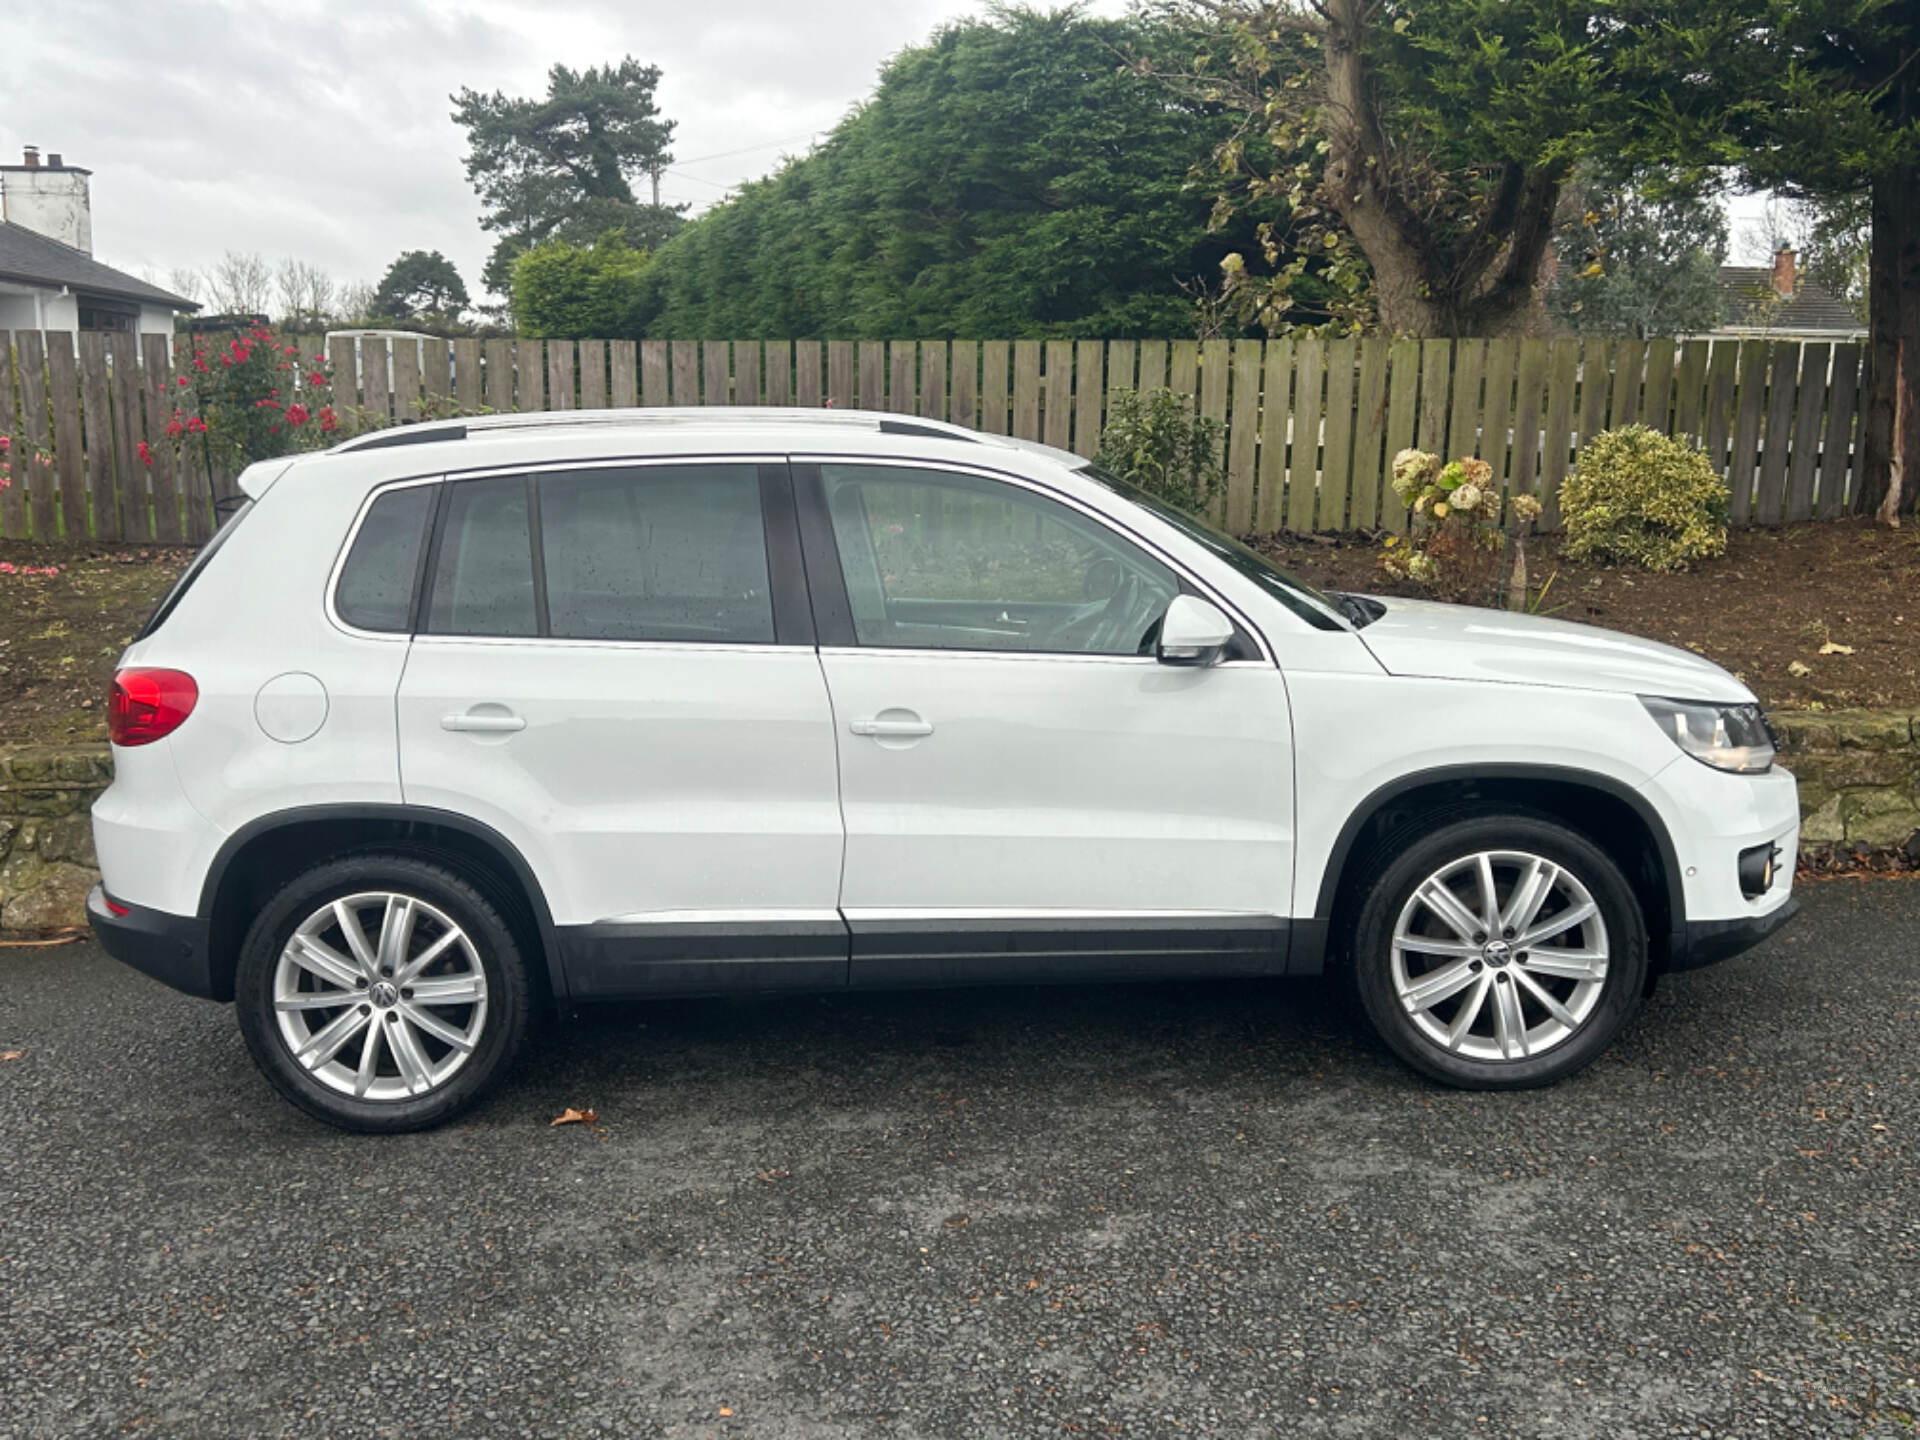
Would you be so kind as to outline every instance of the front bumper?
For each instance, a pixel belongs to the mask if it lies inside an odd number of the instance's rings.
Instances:
[[[118,915],[108,908],[103,885],[96,885],[86,899],[87,918],[98,941],[114,958],[175,989],[202,998],[231,998],[217,994],[212,979],[207,927],[203,921],[146,908],[122,906],[128,913]]]
[[[1783,927],[1799,913],[1801,905],[1797,898],[1790,898],[1765,914],[1722,920],[1688,921],[1681,942],[1676,944],[1667,966],[1669,972],[1700,968],[1740,954],[1758,945]]]

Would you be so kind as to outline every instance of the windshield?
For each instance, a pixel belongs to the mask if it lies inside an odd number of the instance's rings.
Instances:
[[[1358,627],[1372,617],[1346,603],[1347,597],[1326,594],[1306,584],[1246,545],[1206,521],[1177,508],[1137,486],[1090,462],[1076,472],[1098,483],[1114,493],[1159,517],[1253,582],[1310,625],[1323,630],[1342,630],[1342,618]]]

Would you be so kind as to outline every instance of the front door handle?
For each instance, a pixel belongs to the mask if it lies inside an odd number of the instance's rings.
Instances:
[[[935,726],[910,712],[889,710],[878,717],[850,721],[849,729],[853,735],[881,738],[917,738],[932,735]]]
[[[500,706],[479,707],[462,714],[445,715],[440,722],[444,731],[495,734],[517,732],[526,729],[526,720]]]

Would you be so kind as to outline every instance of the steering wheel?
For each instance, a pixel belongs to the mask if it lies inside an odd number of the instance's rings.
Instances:
[[[1094,559],[1085,571],[1083,578],[1083,597],[1088,600],[1109,601],[1126,581],[1126,570],[1118,559],[1110,555],[1102,555]]]

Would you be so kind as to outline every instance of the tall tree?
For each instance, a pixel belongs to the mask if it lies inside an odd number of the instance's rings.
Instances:
[[[456,268],[439,251],[406,251],[393,262],[372,296],[372,314],[383,318],[440,324],[455,321],[470,303],[468,292]]]
[[[1643,338],[1703,333],[1724,320],[1725,302],[1718,274],[1728,243],[1727,219],[1713,197],[1690,188],[1663,185],[1659,176],[1621,183],[1580,176],[1569,189],[1576,213],[1561,229],[1558,245],[1559,269],[1549,294],[1550,307],[1558,321],[1578,333]]]
[[[1321,222],[1305,248],[1338,248],[1348,236],[1365,257],[1379,326],[1393,333],[1424,336],[1513,334],[1543,327],[1537,282],[1560,195],[1578,159],[1592,151],[1606,92],[1610,37],[1593,4],[1548,0],[1184,0],[1204,49],[1182,79],[1187,87],[1232,106],[1242,124],[1217,153],[1223,176],[1222,214],[1266,197],[1283,196]]]
[[[509,292],[512,259],[536,243],[553,238],[583,244],[615,231],[628,246],[651,250],[683,225],[682,208],[657,204],[653,182],[673,159],[670,148],[674,123],[662,117],[654,100],[661,72],[629,56],[617,64],[578,71],[556,64],[549,73],[547,96],[537,100],[463,89],[454,97],[453,119],[468,131],[467,175],[484,203],[483,227],[500,235],[483,273],[483,284],[497,295]],[[635,183],[647,176],[649,199],[636,199]]]

